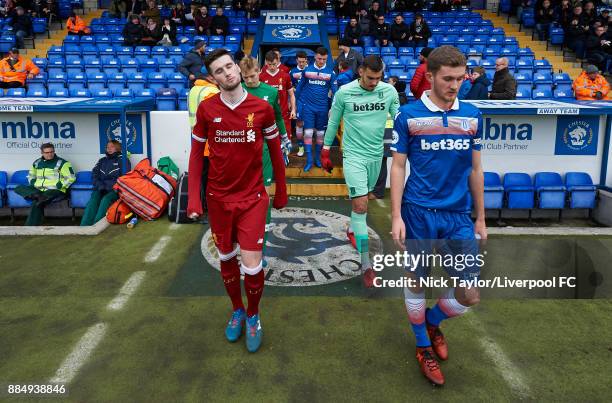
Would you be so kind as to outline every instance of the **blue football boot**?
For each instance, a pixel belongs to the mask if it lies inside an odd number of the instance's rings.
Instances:
[[[305,145],[306,159],[306,163],[304,167],[304,172],[308,172],[312,169],[313,163],[312,148],[312,144],[308,145]]]
[[[226,338],[231,342],[236,342],[240,337],[242,333],[244,323],[246,318],[246,314],[244,309],[241,308],[234,311],[229,321],[225,331]]]
[[[247,323],[246,340],[247,350],[253,353],[257,351],[260,347],[262,340],[262,330],[260,322],[259,315],[257,314],[247,318]]]

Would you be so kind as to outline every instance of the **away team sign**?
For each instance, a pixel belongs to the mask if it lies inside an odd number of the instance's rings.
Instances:
[[[279,44],[288,43],[315,44],[320,43],[317,12],[283,11],[270,11],[266,14],[263,41],[265,43],[275,43]]]
[[[329,211],[306,208],[285,208],[279,211],[273,209],[271,225],[268,234],[267,246],[265,254],[268,265],[264,270],[266,285],[277,286],[311,286],[328,284],[349,279],[361,274],[360,264],[358,252],[349,244],[346,235],[346,229],[350,221],[349,217]],[[208,263],[216,269],[220,270],[218,253],[209,229],[203,237],[201,244],[202,252]],[[369,228],[370,248],[371,254],[382,254],[382,240],[375,231]]]

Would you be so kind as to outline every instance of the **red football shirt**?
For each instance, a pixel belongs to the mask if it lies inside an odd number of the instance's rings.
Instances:
[[[279,135],[273,110],[268,102],[249,94],[245,91],[244,97],[235,105],[229,105],[217,94],[200,103],[196,113],[196,121],[193,131],[193,137],[198,141],[206,140],[209,146],[210,157],[207,191],[207,197],[224,202],[234,202],[254,199],[265,192],[262,173],[262,163],[263,143],[264,139],[272,139]]]
[[[289,116],[288,94],[288,90],[292,88],[292,84],[290,76],[288,72],[284,72],[280,69],[273,75],[266,69],[261,72],[259,77],[261,81],[277,89],[279,93],[279,103],[283,117]]]

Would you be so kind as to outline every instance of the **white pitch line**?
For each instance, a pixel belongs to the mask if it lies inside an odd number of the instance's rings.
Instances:
[[[481,345],[484,351],[489,358],[495,365],[498,371],[511,389],[515,393],[522,398],[528,397],[530,393],[530,389],[526,382],[519,368],[514,365],[498,344],[493,341],[487,334],[481,334],[478,338]],[[474,328],[482,330],[483,326],[473,313],[467,315],[469,321]]]
[[[121,310],[140,285],[144,279],[146,272],[144,271],[139,271],[133,273],[120,290],[116,297],[107,305],[107,309],[111,311],[117,311]]]
[[[152,263],[156,261],[160,256],[164,249],[167,245],[171,239],[171,237],[166,235],[161,237],[155,245],[151,248],[147,254],[144,259],[145,263]]]
[[[91,326],[75,346],[74,348],[61,365],[56,372],[54,377],[49,380],[49,383],[58,384],[69,384],[103,338],[107,329],[107,325],[104,323],[98,323],[98,324]]]
[[[169,230],[174,231],[180,228],[182,226],[179,224],[175,223],[171,223],[169,227]]]
[[[387,208],[387,205],[385,201],[381,199],[375,199],[375,202],[381,207],[385,209]]]

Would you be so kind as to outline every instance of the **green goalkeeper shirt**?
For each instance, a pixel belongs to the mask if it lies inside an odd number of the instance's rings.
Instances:
[[[398,94],[393,86],[381,81],[372,92],[362,88],[358,79],[339,88],[334,97],[324,141],[324,146],[331,146],[336,135],[341,120],[344,120],[343,139],[343,154],[345,158],[359,158],[365,160],[377,160],[382,158],[384,150],[383,138],[388,114],[394,117],[400,107]]]
[[[282,112],[280,107],[277,89],[265,83],[260,82],[259,86],[255,88],[251,88],[242,83],[243,88],[249,93],[255,96],[268,102],[273,108],[275,114],[275,118],[281,137],[284,137],[287,133],[284,121],[282,116]]]

